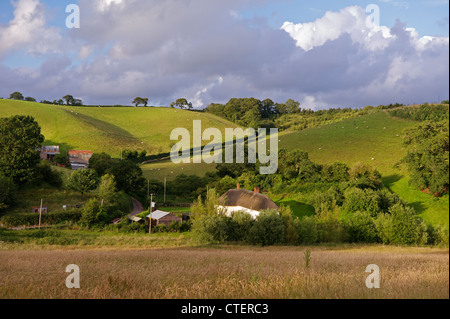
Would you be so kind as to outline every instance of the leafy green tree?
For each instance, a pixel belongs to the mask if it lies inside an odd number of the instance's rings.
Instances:
[[[406,156],[401,161],[406,164],[411,177],[410,183],[414,186],[423,190],[428,189],[430,193],[439,196],[447,191],[449,186],[449,125],[448,121],[437,122],[439,123],[428,122],[422,123],[412,128],[404,130],[404,138],[403,142],[408,151]]]
[[[67,106],[72,105],[73,105],[75,100],[73,96],[71,95],[67,95],[65,96],[61,99],[65,101]]]
[[[85,205],[82,211],[81,220],[82,223],[88,226],[91,226],[97,223],[97,217],[98,216],[100,207],[96,198],[91,198]]]
[[[149,99],[147,98],[136,97],[132,102],[132,104],[133,104],[137,107],[142,104],[143,105],[145,106],[143,107],[147,107]]]
[[[381,174],[375,169],[365,164],[359,162],[354,165],[349,171],[349,178],[352,183],[357,187],[363,189],[368,188],[377,189],[382,187]]]
[[[104,200],[105,202],[110,203],[113,201],[116,194],[117,189],[116,188],[116,183],[113,175],[109,174],[105,174],[101,178],[99,189],[99,194],[100,198]]]
[[[143,175],[142,169],[137,165],[133,162],[129,160],[125,160],[121,161],[115,162],[112,166],[107,172],[113,175],[115,179],[118,190],[122,190],[129,194],[145,195],[147,191],[147,184],[146,180]]]
[[[11,177],[7,177],[0,174],[0,211],[1,211],[9,207],[14,204],[16,195],[15,196],[16,186],[12,178]]]
[[[286,109],[287,113],[293,114],[301,112],[300,111],[300,103],[291,99],[289,99],[285,104]]]
[[[90,159],[89,162],[89,167],[97,172],[98,176],[102,176],[106,174],[112,167],[113,165],[113,161],[110,155],[103,152],[104,153],[94,153]]]
[[[347,228],[347,232],[349,236],[349,241],[353,243],[375,243],[379,241],[378,233],[376,227],[375,221],[372,216],[368,213],[356,212],[346,221],[345,227]]]
[[[19,100],[24,100],[24,95],[23,97],[22,93],[18,92],[14,92],[10,94],[10,99]]]
[[[69,179],[68,184],[68,188],[80,192],[84,197],[84,194],[94,190],[98,187],[99,183],[99,178],[95,170],[91,169],[85,169],[73,171]]]
[[[27,97],[26,96],[25,101],[32,102],[36,102],[36,99],[32,97]]]
[[[192,103],[190,102],[185,98],[180,98],[176,100],[176,102],[171,103],[171,107],[179,107],[181,109],[186,109],[184,108],[190,109],[194,108],[193,107]]]
[[[12,177],[17,186],[33,179],[36,174],[36,167],[40,161],[40,151],[41,146],[44,141],[44,137],[41,133],[41,129],[38,123],[30,116],[17,115],[7,118],[0,118],[0,173],[8,177]]]
[[[410,245],[415,244],[427,244],[427,225],[418,217],[417,217],[414,211],[411,207],[406,207],[401,204],[396,204],[390,209],[389,214],[381,214],[376,221],[376,225],[380,238],[384,244]]]

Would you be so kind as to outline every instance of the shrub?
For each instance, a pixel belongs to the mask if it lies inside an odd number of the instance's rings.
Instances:
[[[381,200],[378,192],[371,189],[361,189],[354,187],[346,190],[344,194],[345,199],[342,207],[345,212],[353,213],[359,211],[363,211],[370,212],[372,216],[376,216],[381,210],[379,204]]]
[[[203,215],[193,219],[192,226],[192,230],[194,237],[201,242],[212,243],[223,242],[227,240],[227,217],[221,215],[215,214],[217,215]]]
[[[316,224],[318,236],[318,242],[332,242],[336,243],[344,241],[346,236],[345,230],[342,222],[340,218],[340,214],[338,209],[331,210],[324,210],[315,215],[314,218]]]
[[[280,215],[282,218],[284,223],[285,229],[285,238],[284,242],[292,244],[296,243],[298,239],[298,234],[296,228],[295,229],[294,218],[293,213],[290,207],[288,206],[281,205],[280,210]]]
[[[302,219],[298,219],[294,220],[294,224],[297,231],[298,237],[297,243],[301,244],[313,244],[317,242],[318,240],[318,232],[316,224],[314,217],[303,217]]]
[[[248,235],[250,230],[253,225],[254,221],[251,215],[247,213],[243,212],[233,212],[228,222],[227,227],[227,237],[229,241],[240,241],[244,242],[248,241]]]
[[[266,211],[262,211],[258,217],[257,221],[253,225],[249,233],[249,241],[253,244],[259,244],[265,246],[283,243],[285,239],[285,227],[283,219],[279,214],[279,213],[273,210],[268,210]]]
[[[82,211],[81,220],[82,223],[88,226],[90,226],[94,225],[97,221],[97,219],[99,212],[100,207],[99,207],[97,199],[93,198],[86,203],[86,204]]]
[[[171,232],[179,232],[181,228],[181,223],[176,221],[173,221],[167,228],[168,231]]]
[[[348,240],[353,243],[362,243],[360,242],[369,243],[375,243],[379,241],[378,233],[376,228],[375,221],[369,213],[365,212],[357,212],[352,214],[350,218],[346,221],[346,229],[348,236]]]
[[[376,221],[376,225],[381,241],[386,244],[396,244],[400,245],[425,244],[427,243],[427,226],[421,219],[416,216],[414,211],[411,207],[406,207],[401,204],[395,204],[390,210],[390,214],[380,214]]]
[[[33,213],[22,213],[20,214],[9,214],[2,217],[1,221],[4,225],[8,227],[30,226],[39,225],[39,214]],[[70,211],[55,212],[44,214],[42,214],[41,223],[45,225],[53,225],[60,224],[66,222],[76,222],[80,220],[81,216],[81,211],[72,210]]]
[[[428,239],[427,243],[433,245],[440,245],[448,247],[449,245],[449,229],[441,226],[440,225],[436,226],[428,225],[427,227],[427,231]]]
[[[308,204],[312,205],[315,209],[317,213],[323,210],[330,210],[335,208],[337,204],[337,196],[336,191],[332,188],[328,189],[330,190],[324,191],[315,191],[311,196],[308,202]]]
[[[356,163],[349,171],[349,178],[353,183],[356,187],[363,189],[369,188],[376,189],[382,186],[381,175],[377,170],[372,168],[369,166],[362,163]]]

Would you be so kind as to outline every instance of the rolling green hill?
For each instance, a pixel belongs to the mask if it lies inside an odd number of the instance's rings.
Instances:
[[[170,134],[173,129],[180,127],[185,128],[192,132],[193,120],[202,120],[203,128],[214,127],[222,130],[226,127],[237,127],[234,124],[211,114],[194,112],[170,108],[125,108],[75,107],[59,106],[19,101],[5,100],[0,100],[0,117],[8,117],[12,115],[32,115],[40,125],[46,140],[45,145],[60,145],[62,150],[66,151],[70,149],[89,150],[96,152],[105,152],[114,157],[118,158],[122,149],[145,150],[150,154],[157,154],[169,152],[174,142],[170,140]]]
[[[0,118],[18,114],[34,116],[41,126],[47,145],[56,144],[61,145],[63,151],[70,149],[87,149],[97,152],[104,152],[119,158],[121,149],[146,150],[150,154],[157,154],[170,151],[170,147],[174,142],[168,139],[173,128],[182,127],[192,130],[192,120],[201,119],[203,128],[216,127],[223,131],[227,127],[237,126],[212,114],[192,112],[167,108],[117,108],[57,106],[35,103],[6,100],[0,100]],[[386,112],[380,111],[374,113],[344,120],[336,123],[301,131],[287,131],[280,134],[280,148],[291,150],[299,149],[308,152],[312,160],[320,164],[326,164],[338,161],[351,165],[357,162],[363,162],[374,166],[382,173],[384,184],[413,206],[418,214],[427,222],[449,226],[449,195],[436,199],[409,186],[407,173],[404,169],[394,167],[405,154],[401,141],[403,129],[414,126],[414,122],[392,118]],[[181,173],[202,175],[206,172],[215,170],[214,164],[188,164],[176,165],[169,161],[142,165],[145,177],[162,180],[166,177],[170,179]]]
[[[337,123],[296,132],[284,132],[280,139],[280,148],[291,150],[298,149],[308,152],[312,161],[322,164],[328,164],[338,161],[344,162],[350,166],[358,162],[369,164],[378,169],[382,175],[384,184],[403,199],[414,207],[419,216],[423,218],[427,223],[449,226],[449,198],[448,194],[439,199],[421,192],[408,184],[408,174],[405,169],[394,167],[407,152],[402,145],[402,131],[406,128],[413,126],[415,122],[391,118],[386,112],[377,112],[375,113],[341,121]]]

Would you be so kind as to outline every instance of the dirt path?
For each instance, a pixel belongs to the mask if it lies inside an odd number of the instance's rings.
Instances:
[[[134,216],[143,212],[144,210],[143,206],[142,205],[137,199],[133,198],[132,197],[133,205],[133,210],[130,214],[130,216]]]

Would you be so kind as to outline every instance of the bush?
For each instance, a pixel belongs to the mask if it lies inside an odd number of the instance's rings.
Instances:
[[[304,217],[301,219],[296,219],[294,222],[295,227],[297,231],[298,237],[297,243],[301,244],[313,244],[317,243],[318,239],[318,232],[316,223],[314,217]]]
[[[336,192],[333,187],[326,191],[315,191],[311,196],[308,202],[308,204],[312,205],[315,209],[317,213],[323,210],[330,210],[335,208],[337,204],[337,196]]]
[[[381,241],[385,244],[396,244],[400,245],[427,244],[427,226],[421,219],[416,216],[414,211],[411,207],[406,207],[401,204],[395,204],[390,210],[390,214],[380,214],[376,221],[376,225]]]
[[[370,212],[371,216],[376,216],[381,210],[379,204],[381,199],[377,191],[370,189],[361,189],[355,187],[345,190],[344,195],[345,199],[342,207],[345,212],[353,213],[359,211]]]
[[[298,235],[294,222],[294,216],[292,211],[290,207],[288,206],[281,205],[280,210],[280,215],[282,218],[284,223],[285,229],[285,238],[284,243],[295,244],[298,240]]]
[[[374,220],[370,214],[366,212],[357,212],[352,214],[350,218],[346,221],[346,229],[348,236],[348,240],[353,243],[374,243],[379,242],[378,234]]]
[[[249,232],[253,225],[254,221],[251,215],[247,213],[243,212],[233,212],[227,223],[227,237],[228,241],[236,241],[248,242],[248,236]]]
[[[427,231],[428,239],[427,243],[432,245],[449,246],[449,229],[441,226],[440,225],[436,226],[428,225],[427,227]]]
[[[33,213],[24,213],[20,214],[12,214],[6,215],[1,218],[1,222],[7,227],[32,226],[39,224],[39,214]],[[81,216],[81,211],[72,210],[71,211],[55,212],[44,214],[42,216],[41,223],[44,225],[54,225],[63,223],[68,222],[76,222],[80,220]]]
[[[259,244],[265,246],[277,244],[284,243],[285,237],[285,227],[283,219],[279,214],[279,213],[273,210],[266,211],[262,211],[258,217],[257,221],[254,224],[249,233],[249,241],[253,244]]]
[[[318,236],[318,242],[324,242],[322,243],[331,242],[337,243],[346,240],[346,235],[345,230],[342,223],[338,209],[332,210],[324,210],[315,215],[314,218],[316,224]]]
[[[192,225],[192,230],[194,237],[198,239],[200,242],[213,243],[219,243],[224,242],[228,239],[227,236],[227,217],[217,214],[215,215],[203,215],[198,217],[193,220]]]

